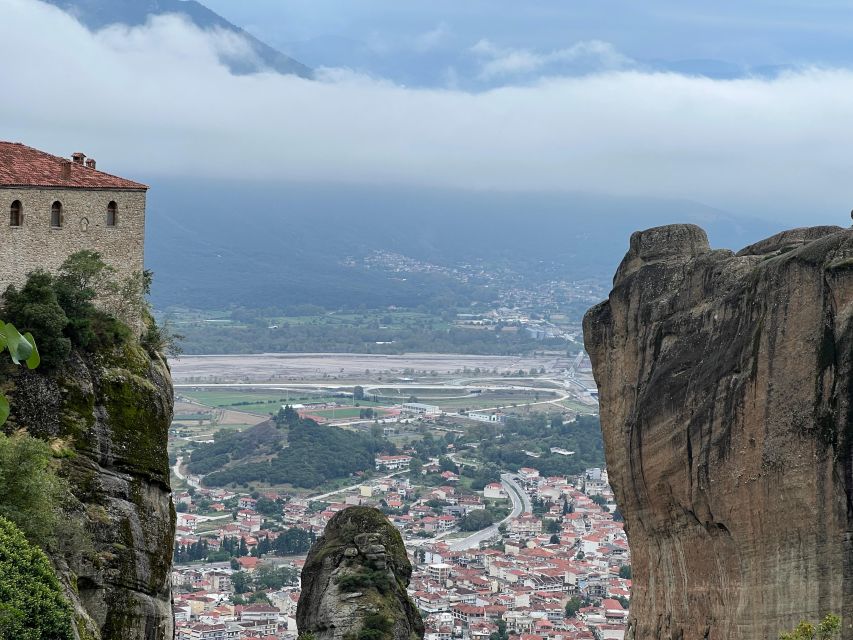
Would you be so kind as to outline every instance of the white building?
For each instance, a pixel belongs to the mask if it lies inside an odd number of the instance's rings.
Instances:
[[[505,492],[501,483],[489,483],[484,488],[484,497],[487,499],[504,499],[508,496]]]
[[[467,413],[467,418],[475,421],[487,423],[503,423],[506,419],[506,415],[499,413],[488,413],[471,411]]]
[[[377,456],[375,459],[375,464],[376,470],[384,469],[389,470],[408,469],[412,460],[411,456],[401,455],[395,456]]]
[[[419,403],[404,403],[402,406],[402,411],[408,414],[426,416],[436,416],[441,414],[441,408],[437,406]]]

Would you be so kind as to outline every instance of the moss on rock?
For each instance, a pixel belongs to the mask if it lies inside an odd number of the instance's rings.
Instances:
[[[367,507],[350,507],[336,514],[329,522],[324,533],[311,549],[302,572],[302,592],[297,610],[297,624],[300,629],[315,635],[318,640],[409,640],[423,637],[424,629],[420,614],[406,593],[412,571],[400,533],[379,510]]]

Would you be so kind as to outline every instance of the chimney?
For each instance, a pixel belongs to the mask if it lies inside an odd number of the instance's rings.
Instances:
[[[90,158],[85,161],[85,163],[87,167],[92,169],[96,169],[96,163],[95,159],[91,158]]]
[[[85,156],[85,154],[78,152],[72,154],[72,158],[74,163],[82,165],[84,164]]]
[[[61,178],[64,180],[68,180],[71,176],[72,162],[67,160],[62,161],[61,174]]]

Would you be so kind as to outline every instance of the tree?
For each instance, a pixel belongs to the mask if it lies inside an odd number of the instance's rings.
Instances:
[[[353,394],[353,399],[356,401],[360,401],[364,400],[364,388],[358,385],[354,387]]]
[[[257,499],[256,506],[256,511],[267,516],[281,515],[281,506],[275,501],[263,496],[262,496]]]
[[[632,579],[632,572],[631,565],[625,565],[620,568],[619,573],[619,577],[625,579]]]
[[[555,520],[547,520],[545,528],[547,533],[555,534],[561,532],[561,527],[559,522]]]
[[[274,541],[273,546],[277,554],[282,555],[293,555],[306,553],[310,548],[313,542],[313,535],[302,529],[294,527],[280,534]]]
[[[790,632],[780,634],[780,640],[830,640],[835,637],[840,632],[841,622],[839,616],[832,614],[827,614],[817,627],[806,621],[800,622],[798,626]]]
[[[503,619],[498,619],[497,624],[498,630],[490,635],[490,640],[508,640],[509,636],[507,632],[506,623]]]
[[[460,522],[460,528],[464,531],[477,531],[485,528],[493,524],[493,517],[490,512],[481,509],[469,512]]]
[[[577,552],[576,559],[579,560],[583,560],[585,557],[585,555],[583,551],[581,550]]]
[[[422,472],[423,468],[423,462],[417,458],[413,458],[410,462],[409,469],[409,473],[413,476],[420,476]]]
[[[549,542],[551,544],[558,544],[560,543],[560,539],[558,535],[554,534],[550,537]]]
[[[271,605],[271,602],[269,598],[265,593],[259,591],[254,593],[249,597],[248,602],[250,604],[263,603],[261,604]]]
[[[444,472],[449,471],[455,473],[458,471],[456,464],[447,456],[443,456],[439,458],[439,466],[441,471]]]
[[[7,640],[72,640],[74,636],[71,607],[62,595],[62,589],[46,555],[38,548],[28,543],[20,529],[7,519],[0,517],[0,638]]]
[[[62,497],[66,490],[64,482],[58,478],[51,464],[52,452],[49,444],[20,432],[11,436],[5,436],[0,431],[0,516],[7,518],[17,525],[31,542],[44,546],[53,538],[57,523],[57,514]]]
[[[566,603],[565,608],[565,616],[568,618],[574,618],[579,611],[582,606],[583,606],[583,602],[577,597],[573,597]]]
[[[251,578],[245,571],[236,571],[231,577],[232,585],[236,594],[246,593],[249,589],[251,585]]]
[[[64,335],[64,330],[68,324],[68,318],[57,300],[53,276],[43,271],[35,271],[30,274],[20,291],[13,286],[8,287],[3,297],[4,303],[3,307],[8,320],[25,332],[31,332],[39,336],[39,343],[44,353],[40,361],[46,368],[53,369],[65,362],[71,350],[71,341]]]

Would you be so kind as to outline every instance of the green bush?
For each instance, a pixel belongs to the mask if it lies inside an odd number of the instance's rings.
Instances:
[[[57,477],[51,465],[52,455],[50,447],[47,443],[22,433],[6,436],[0,433],[0,516],[9,519],[17,525],[31,542],[44,546],[51,542],[56,531],[57,515],[64,488],[62,481]]]
[[[464,531],[477,531],[485,528],[493,524],[493,518],[492,514],[485,510],[474,510],[467,514],[460,522],[460,528]]]
[[[349,573],[345,573],[336,578],[336,583],[342,592],[354,592],[363,589],[375,588],[383,593],[388,591],[391,586],[388,575],[385,571],[360,570],[360,571]]]
[[[366,616],[362,627],[357,636],[358,640],[384,640],[392,637],[393,623],[390,619],[378,613],[372,613]]]
[[[22,532],[10,520],[0,517],[0,639],[5,640],[69,640],[73,638],[72,609],[64,597],[59,583],[46,556],[41,550],[27,542]]]
[[[817,627],[806,621],[802,621],[795,629],[788,633],[783,633],[779,635],[780,640],[830,640],[838,635],[841,627],[841,621],[838,615],[831,614],[827,614]]]
[[[19,290],[13,285],[8,288],[4,295],[4,314],[7,321],[13,323],[21,332],[28,331],[38,336],[39,347],[42,352],[41,364],[47,368],[55,368],[65,361],[70,353],[72,344],[64,332],[69,322],[68,316],[58,302],[53,276],[43,271],[35,271],[29,275],[23,287]]]
[[[49,369],[56,369],[67,359],[72,347],[93,353],[124,344],[131,339],[132,333],[127,324],[142,316],[145,310],[144,296],[150,283],[150,274],[134,275],[122,282],[113,280],[115,270],[104,263],[99,254],[91,251],[82,251],[71,255],[61,266],[56,276],[40,270],[30,273],[21,290],[11,285],[4,294],[3,307],[7,319],[23,331],[29,331],[38,336],[41,347],[45,353],[42,363]],[[163,343],[162,337],[154,342]]]

